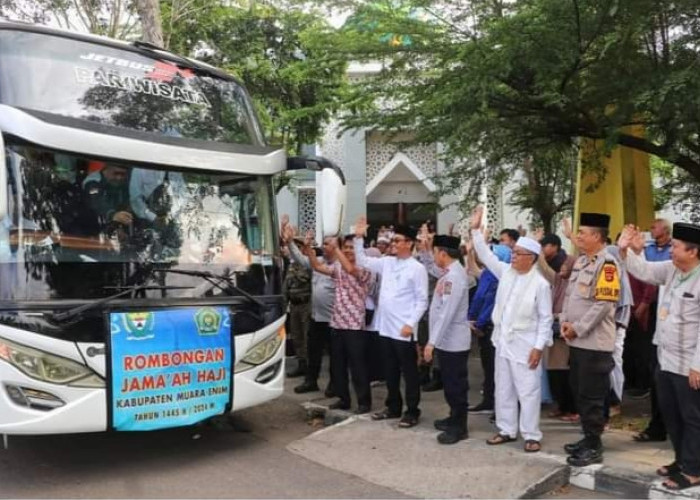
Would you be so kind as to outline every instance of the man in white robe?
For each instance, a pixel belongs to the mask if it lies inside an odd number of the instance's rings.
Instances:
[[[529,452],[539,452],[542,434],[539,428],[541,397],[542,365],[541,361],[544,348],[552,344],[552,299],[550,286],[536,265],[542,247],[535,240],[525,237],[519,238],[513,250],[510,265],[500,261],[489,249],[480,230],[483,208],[479,206],[473,214],[471,224],[473,244],[478,257],[499,280],[492,320],[494,324],[492,341],[496,349],[495,376],[495,400],[496,422],[499,432],[486,442],[492,446],[516,440],[518,428],[525,441],[524,451]],[[518,402],[520,406],[520,414],[518,419]]]

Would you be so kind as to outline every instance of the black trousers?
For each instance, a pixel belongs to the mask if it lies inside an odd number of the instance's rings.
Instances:
[[[478,338],[481,363],[484,376],[483,387],[483,402],[494,406],[495,382],[495,348],[491,341],[494,326],[490,324],[483,329],[484,336]]]
[[[651,388],[653,379],[653,372],[651,369],[652,364],[650,359],[652,352],[652,340],[653,332],[644,331],[632,315],[625,339],[623,353],[623,370],[625,378],[625,385],[632,388],[643,389],[647,389]]]
[[[307,369],[306,380],[313,383],[317,383],[321,371],[324,349],[327,349],[330,354],[331,350],[331,335],[329,323],[325,322],[318,322],[312,320],[310,324],[307,341],[308,367]],[[333,385],[334,379],[332,364],[332,355],[331,357],[330,376],[331,386]]]
[[[570,347],[570,378],[571,386],[575,399],[575,403],[578,410],[587,447],[595,448],[602,446],[600,436],[603,432],[605,423],[604,408],[606,398],[610,391],[610,373],[614,366],[612,353]]]
[[[401,413],[403,408],[403,401],[400,388],[401,374],[405,383],[406,415],[417,417],[421,414],[418,407],[420,400],[420,384],[417,363],[416,341],[403,341],[381,336],[384,357],[385,375],[388,393],[386,400],[386,406],[389,412],[397,415]]]
[[[650,395],[651,411],[651,418],[644,432],[648,434],[651,438],[665,439],[667,435],[667,430],[659,403],[659,392],[657,383],[653,383],[651,387]],[[652,344],[650,358],[652,373],[656,373],[658,370],[658,361],[657,346]]]
[[[450,427],[459,432],[466,432],[467,428],[467,415],[469,385],[468,380],[468,363],[469,351],[453,352],[435,349],[441,368],[441,376],[444,387],[444,393],[446,401],[450,408]]]
[[[381,338],[378,332],[374,331],[369,331],[365,333],[368,335],[368,354],[369,376],[370,381],[381,381],[385,380],[384,358]]]
[[[359,406],[371,407],[371,395],[367,354],[368,350],[369,334],[363,331],[347,330],[337,330],[333,329],[331,334],[332,338],[331,366],[333,371],[333,388],[336,394],[341,400],[349,405],[351,400],[349,391],[348,368]]]
[[[560,370],[548,370],[547,373],[551,392],[554,400],[557,404],[559,412],[566,413],[576,414],[576,409],[575,400],[569,379],[570,370],[566,369]]]
[[[694,476],[700,476],[700,391],[694,390],[689,386],[688,377],[665,371],[657,370],[656,375],[656,381],[658,388],[659,401],[670,438],[674,448],[676,460],[684,473]]]

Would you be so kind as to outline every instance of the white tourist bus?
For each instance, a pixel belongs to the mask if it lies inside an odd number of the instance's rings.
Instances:
[[[208,418],[273,400],[282,393],[284,374],[284,316],[282,293],[282,266],[277,231],[273,176],[289,168],[312,168],[320,171],[325,233],[338,233],[346,187],[339,169],[323,159],[288,158],[283,150],[267,147],[247,92],[239,81],[211,66],[140,43],[132,44],[29,25],[0,22],[0,150],[5,163],[0,166],[0,431],[1,435],[150,430],[194,424]]]

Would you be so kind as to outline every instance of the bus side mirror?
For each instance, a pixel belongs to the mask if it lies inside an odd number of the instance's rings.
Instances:
[[[7,155],[5,150],[3,134],[0,132],[0,209],[0,220],[4,219],[7,214],[8,201],[7,168],[8,170],[7,159]]]
[[[345,209],[347,190],[345,178],[341,169],[331,161],[322,157],[289,157],[287,164],[287,170],[307,169],[318,172],[317,180],[316,211],[321,220],[321,225],[324,237],[329,236],[336,236],[341,233]]]

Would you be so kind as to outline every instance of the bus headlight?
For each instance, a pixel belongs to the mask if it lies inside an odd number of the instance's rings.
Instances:
[[[0,338],[0,359],[4,360],[31,378],[50,383],[82,387],[105,387],[104,380],[87,367],[69,359],[54,355]]]
[[[241,372],[262,364],[272,358],[278,350],[284,341],[285,337],[285,330],[282,326],[276,334],[266,338],[257,344],[250,348],[245,356],[235,367],[235,373]]]

